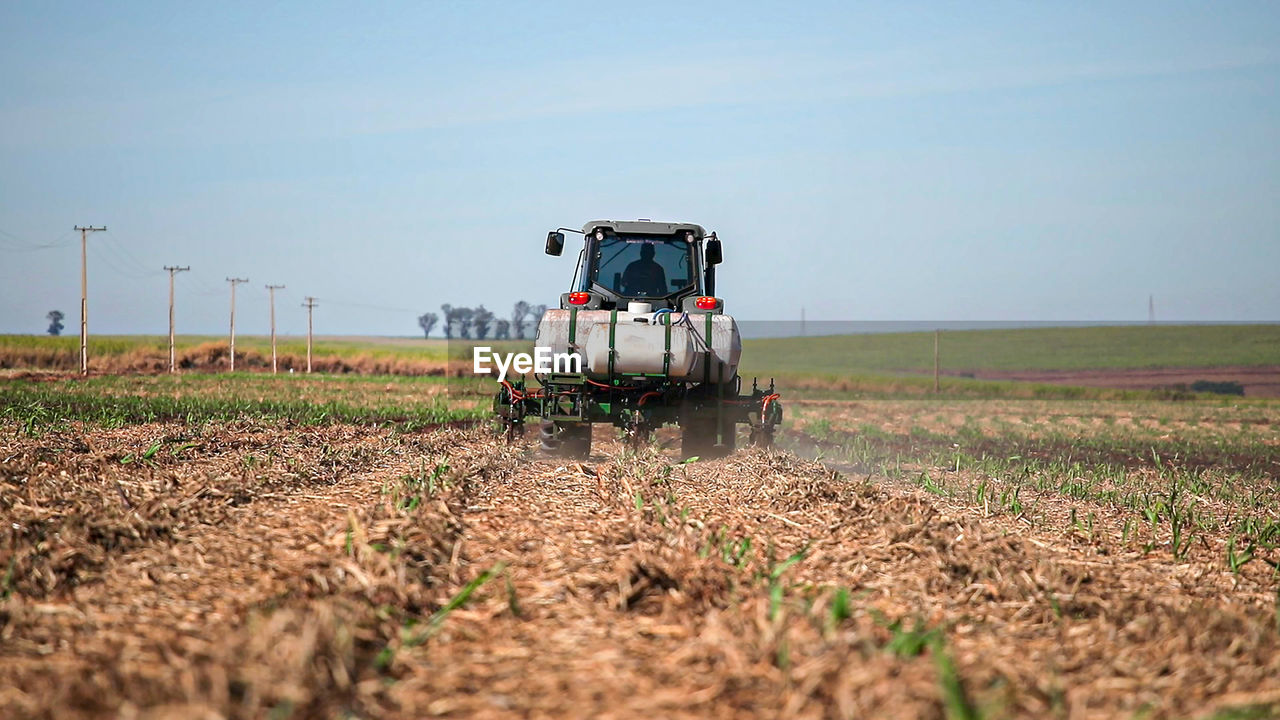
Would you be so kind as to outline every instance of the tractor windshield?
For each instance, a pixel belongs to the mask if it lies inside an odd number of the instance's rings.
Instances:
[[[692,249],[689,241],[668,236],[608,234],[598,245],[592,268],[592,281],[624,298],[663,298],[690,287],[695,281]]]

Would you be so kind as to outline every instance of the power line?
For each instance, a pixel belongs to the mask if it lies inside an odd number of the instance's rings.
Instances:
[[[138,268],[139,277],[150,276],[159,273],[146,269],[150,266],[143,262],[127,248],[114,240],[118,233],[113,231],[104,236],[109,240],[109,247],[118,254],[118,260],[127,267],[130,266]],[[197,287],[195,294],[201,296],[209,296],[218,294],[222,291],[201,272],[193,271],[190,277]]]
[[[136,267],[143,272],[153,272],[149,269],[153,267],[148,263],[143,262],[126,247],[115,240],[115,233],[108,233],[106,237],[109,245],[122,256],[124,260]]]
[[[139,271],[128,268],[120,257],[112,254],[100,243],[95,243],[91,252],[96,258],[104,263],[119,276],[127,279],[138,280],[162,274],[164,271]]]
[[[164,272],[151,270],[139,260],[137,256],[114,239],[118,233],[110,232],[103,237],[107,242],[102,244],[101,248],[96,251],[101,253],[101,257],[121,275],[133,279],[140,279],[154,276]],[[222,291],[212,284],[199,272],[191,272],[191,278],[197,287],[193,294],[200,296],[210,296],[218,294]]]
[[[74,229],[67,231],[52,242],[46,243],[31,243],[10,232],[0,229],[0,235],[6,236],[10,239],[6,241],[0,240],[0,249],[15,252],[30,252],[69,246],[74,242],[70,237]]]
[[[107,233],[102,237],[103,242],[95,244],[95,253],[115,269],[118,274],[134,279],[140,279],[162,274],[163,271],[154,270],[150,265],[140,262],[134,255],[115,240],[112,233]]]
[[[221,288],[216,287],[210,283],[201,272],[192,272],[191,279],[199,286],[195,294],[205,296],[219,294],[222,292]]]

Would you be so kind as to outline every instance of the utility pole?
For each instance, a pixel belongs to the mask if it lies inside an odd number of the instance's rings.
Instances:
[[[940,358],[939,354],[940,336],[940,330],[935,329],[934,356],[934,394],[940,394]]]
[[[235,372],[235,293],[236,285],[248,282],[248,279],[227,277],[226,280],[230,285],[231,292],[229,349],[230,353],[230,371]]]
[[[313,309],[316,305],[314,297],[307,296],[303,305],[308,311],[307,342],[307,347],[306,374],[312,373],[312,344],[313,336],[312,313]]]
[[[270,324],[271,346],[272,368],[273,374],[277,374],[276,325],[275,326],[274,295],[276,289],[284,289],[285,285],[266,285],[265,287],[269,290],[270,300]]]
[[[168,271],[169,275],[169,372],[172,374],[176,372],[175,333],[174,312],[174,277],[176,273],[190,270],[190,266],[164,266],[164,270]]]
[[[81,252],[81,317],[80,340],[81,375],[87,376],[88,372],[87,359],[87,233],[92,232],[107,231],[106,226],[97,227],[91,226],[74,226],[74,230],[80,231],[82,237]]]
[[[1148,317],[1148,321],[1150,325],[1154,325],[1156,323],[1154,303],[1154,298],[1153,294],[1149,295]]]

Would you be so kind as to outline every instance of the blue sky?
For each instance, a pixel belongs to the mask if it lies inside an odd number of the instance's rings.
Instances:
[[[745,319],[819,319],[904,320],[1143,320],[1151,293],[1163,320],[1280,320],[1280,5],[1273,3],[647,3],[614,10],[605,3],[10,3],[0,6],[0,332],[42,332],[47,310],[61,308],[74,330],[80,291],[76,224],[106,224],[110,230],[90,238],[90,321],[95,333],[162,333],[167,326],[165,264],[192,265],[178,280],[179,332],[220,333],[225,328],[228,274],[252,279],[239,290],[241,332],[267,329],[266,282],[286,284],[278,300],[281,332],[304,331],[303,295],[318,297],[317,333],[413,334],[416,312],[483,303],[503,314],[516,299],[552,303],[572,278],[572,259],[540,253],[546,230],[599,217],[689,220],[720,232],[727,256],[718,287],[730,311]]]

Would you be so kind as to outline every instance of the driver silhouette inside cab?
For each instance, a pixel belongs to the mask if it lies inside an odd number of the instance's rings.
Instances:
[[[621,291],[625,295],[636,297],[660,297],[667,294],[667,282],[664,268],[654,260],[655,254],[655,248],[653,244],[647,243],[640,247],[640,259],[632,262],[627,266],[623,274]]]

